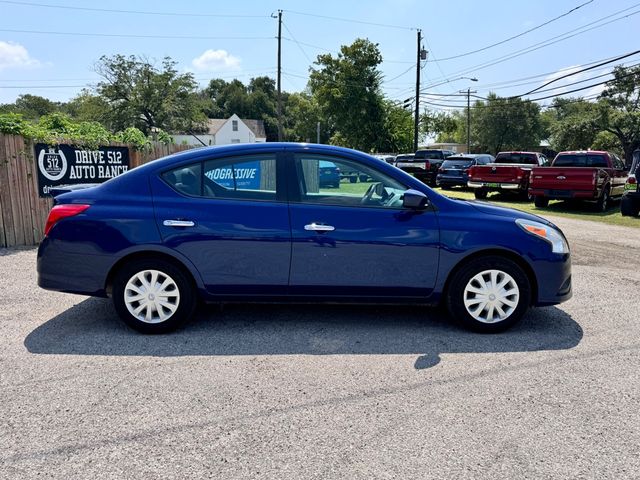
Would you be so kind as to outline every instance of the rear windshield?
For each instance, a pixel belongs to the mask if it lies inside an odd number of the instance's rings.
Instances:
[[[444,161],[442,167],[445,168],[449,167],[450,168],[464,168],[468,167],[472,165],[474,160],[473,159],[463,158],[464,159],[446,160]]]
[[[524,164],[538,165],[537,159],[536,155],[532,154],[511,152],[506,152],[504,153],[500,153],[496,156],[495,163],[503,163]]]
[[[414,156],[412,155],[398,155],[395,160],[398,161],[414,160]]]
[[[424,150],[422,151],[417,151],[415,154],[415,158],[424,159],[444,159],[444,155],[442,151],[436,150]]]
[[[559,154],[555,159],[553,163],[553,167],[599,167],[604,168],[608,167],[607,161],[605,156],[597,154],[579,153],[577,154]]]

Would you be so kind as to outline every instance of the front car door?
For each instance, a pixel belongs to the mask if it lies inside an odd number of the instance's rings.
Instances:
[[[200,272],[208,292],[214,295],[269,295],[286,293],[289,275],[291,240],[283,165],[276,152],[220,157],[215,156],[165,171],[152,179],[156,221],[165,245],[174,249],[189,259]]]
[[[436,212],[432,209],[415,211],[402,208],[402,196],[407,187],[387,170],[385,174],[375,163],[360,158],[319,153],[309,149],[291,152],[288,161],[292,247],[290,286],[291,294],[306,296],[365,297],[407,297],[426,298],[434,287],[437,275],[439,254],[439,232]],[[321,186],[318,170],[322,162],[330,162],[341,170],[362,172],[367,178],[367,182],[349,183],[341,182],[336,189]]]

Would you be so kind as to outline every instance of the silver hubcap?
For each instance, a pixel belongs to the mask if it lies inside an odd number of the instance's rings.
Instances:
[[[499,270],[486,270],[475,275],[467,284],[464,290],[464,304],[467,311],[473,318],[483,323],[496,323],[507,319],[517,307],[519,299],[519,289],[514,279],[508,274]]]
[[[147,323],[160,323],[169,319],[178,308],[180,300],[180,293],[174,280],[163,272],[155,270],[144,270],[132,276],[127,283],[124,292],[124,301],[129,312],[138,320]]]

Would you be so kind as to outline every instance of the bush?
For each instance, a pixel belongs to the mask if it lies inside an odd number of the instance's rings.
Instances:
[[[151,139],[138,129],[133,127],[114,134],[109,131],[100,123],[91,121],[77,122],[67,115],[60,113],[54,113],[42,116],[37,122],[25,120],[21,114],[11,113],[0,114],[0,133],[20,135],[26,138],[39,142],[54,145],[65,143],[96,148],[101,145],[107,145],[112,142],[119,142],[131,145],[138,150],[149,148],[151,144]],[[165,131],[159,131],[157,135],[160,142],[168,144],[173,143],[173,139]]]

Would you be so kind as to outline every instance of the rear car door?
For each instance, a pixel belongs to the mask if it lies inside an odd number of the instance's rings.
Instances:
[[[165,171],[151,178],[156,220],[164,244],[188,258],[198,269],[210,294],[268,295],[286,293],[288,283],[291,251],[291,237],[282,160],[275,151],[257,154],[204,158],[200,161]]]
[[[322,154],[309,151],[291,153],[288,164],[292,239],[292,256],[290,281],[291,293],[304,296],[325,295],[340,297],[399,296],[424,298],[430,294],[436,281],[439,255],[439,232],[436,212],[430,209],[421,212],[402,208],[402,195],[407,187],[387,173],[353,158]],[[328,160],[341,169],[354,169],[368,173],[368,182],[354,184],[343,182],[336,188],[324,188],[319,185],[318,171],[320,163]]]

